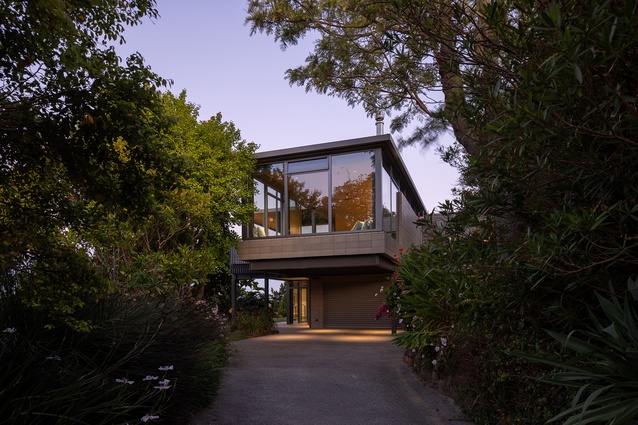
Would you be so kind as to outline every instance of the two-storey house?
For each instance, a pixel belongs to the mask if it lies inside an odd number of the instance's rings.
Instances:
[[[253,199],[255,211],[251,222],[245,225],[238,252],[240,260],[248,262],[250,270],[277,275],[287,283],[289,300],[289,322],[307,323],[311,328],[390,328],[390,319],[375,321],[375,313],[383,300],[380,287],[388,285],[395,258],[401,248],[422,243],[422,234],[413,223],[425,208],[390,135],[378,135],[369,137],[266,152],[256,153],[257,164],[254,179],[257,189]]]

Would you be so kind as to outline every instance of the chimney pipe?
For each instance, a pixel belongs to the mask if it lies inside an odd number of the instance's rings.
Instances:
[[[380,135],[384,134],[384,114],[382,111],[378,111],[376,115],[376,135]]]

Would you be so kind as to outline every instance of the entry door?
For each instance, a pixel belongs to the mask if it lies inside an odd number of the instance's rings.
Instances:
[[[292,302],[292,319],[293,323],[308,323],[308,307],[309,303],[308,296],[308,281],[292,281],[290,284],[290,295]]]

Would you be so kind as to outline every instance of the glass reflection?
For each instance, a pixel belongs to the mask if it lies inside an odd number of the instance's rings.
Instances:
[[[327,172],[301,173],[288,176],[289,212],[289,234],[299,234],[320,233],[329,232],[328,217],[328,173]]]
[[[251,237],[256,237],[277,236],[283,234],[283,204],[284,182],[283,164],[279,163],[257,166],[254,176],[256,191],[253,199],[256,210],[253,214],[253,223]]]
[[[366,151],[332,156],[332,214],[334,226],[333,231],[371,230],[375,228],[374,205],[374,151]]]

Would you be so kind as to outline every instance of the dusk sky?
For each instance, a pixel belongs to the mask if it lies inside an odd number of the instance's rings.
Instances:
[[[143,24],[125,31],[126,45],[117,47],[122,57],[136,51],[140,52],[149,66],[160,76],[175,81],[170,90],[176,94],[185,89],[188,95],[188,100],[200,106],[200,121],[220,112],[225,121],[232,121],[241,132],[242,138],[260,145],[259,152],[375,135],[375,120],[366,116],[362,106],[352,108],[342,99],[306,92],[304,87],[290,86],[284,76],[286,70],[301,65],[312,48],[312,38],[283,52],[271,36],[260,34],[250,36],[250,27],[244,24],[246,16],[246,2],[238,0],[158,0],[157,5],[161,18],[155,21],[145,20]],[[434,149],[409,148],[400,151],[428,211],[449,197],[458,177],[454,169],[441,161]],[[389,131],[390,118],[385,118],[385,130]],[[395,141],[400,136],[393,133]]]

